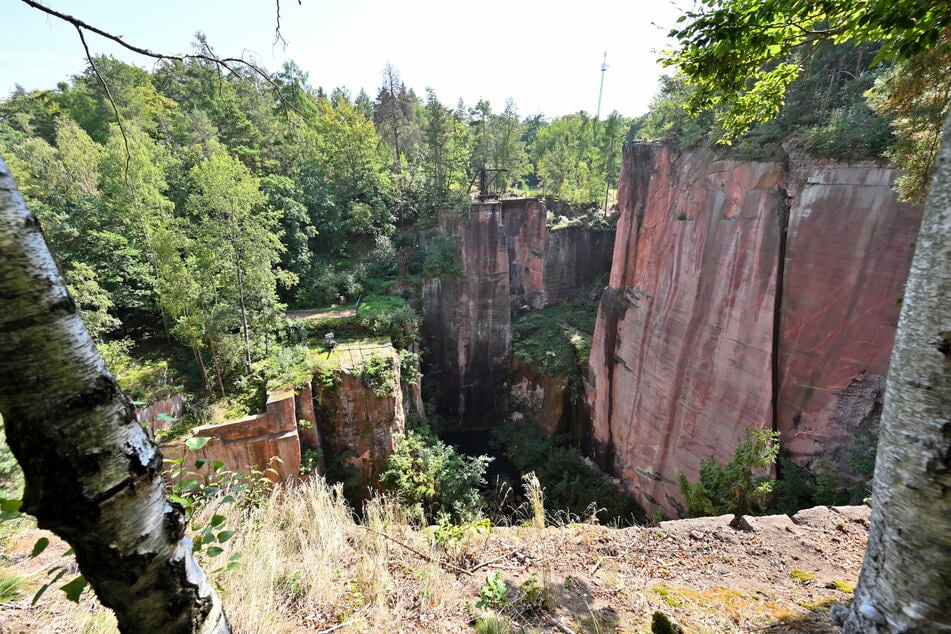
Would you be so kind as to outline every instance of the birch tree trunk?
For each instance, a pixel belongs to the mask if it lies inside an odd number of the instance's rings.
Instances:
[[[0,157],[0,411],[4,416],[8,442],[26,476],[23,510],[37,517],[39,526],[54,532],[73,546],[79,566],[103,604],[115,611],[122,632],[163,633],[226,633],[230,630],[218,597],[194,560],[181,509],[167,502],[161,478],[162,456],[136,421],[131,406],[104,365],[81,320],[40,231],[38,220],[28,211],[4,162]]]
[[[843,630],[848,633],[951,632],[951,417],[951,115],[945,121],[942,141],[908,280],[888,375],[874,480],[869,541],[855,598]]]

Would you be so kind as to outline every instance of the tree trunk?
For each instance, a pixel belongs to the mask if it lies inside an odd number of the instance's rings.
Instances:
[[[194,560],[181,509],[166,500],[161,477],[162,457],[135,419],[131,405],[105,367],[83,325],[41,233],[37,219],[27,209],[4,162],[0,159],[0,405],[5,421],[8,441],[26,476],[23,510],[36,516],[39,526],[57,533],[74,548],[79,566],[104,605],[115,611],[121,631],[157,633],[224,633],[230,630],[217,595]]]
[[[944,123],[942,142],[909,276],[888,375],[873,488],[871,524],[868,545],[854,601],[843,630],[848,633],[951,632],[951,434],[951,239],[951,114]]]

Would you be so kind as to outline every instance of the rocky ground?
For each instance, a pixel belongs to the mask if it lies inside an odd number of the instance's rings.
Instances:
[[[388,588],[382,596],[393,596],[400,607],[389,619],[331,605],[323,609],[293,603],[282,612],[281,632],[474,632],[479,619],[488,617],[502,628],[493,630],[483,623],[481,631],[542,632],[650,632],[654,613],[661,612],[686,632],[835,632],[827,613],[833,604],[850,602],[866,543],[869,509],[862,507],[815,507],[792,516],[744,517],[731,528],[732,515],[665,522],[658,526],[617,529],[580,524],[557,528],[512,527],[495,528],[439,549],[426,549],[419,532],[398,526],[387,527],[384,533],[364,528],[382,546],[381,564],[391,571],[388,584],[402,587]],[[28,576],[19,597],[4,597],[0,609],[0,632],[111,632],[114,623],[87,592],[79,606],[66,602],[61,592],[52,589],[33,607],[30,600],[51,567],[69,564],[61,556],[67,547],[56,539],[39,558],[28,557],[41,531],[31,529],[6,538],[2,574]],[[436,585],[420,581],[426,565],[439,580]],[[500,582],[493,593],[486,579],[498,573]],[[244,624],[235,631],[258,631]],[[386,610],[386,599],[375,610]]]

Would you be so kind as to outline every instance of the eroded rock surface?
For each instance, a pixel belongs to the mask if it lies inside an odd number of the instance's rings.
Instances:
[[[587,395],[593,418],[591,453],[603,468],[617,475],[648,512],[660,507],[679,512],[677,473],[696,479],[701,459],[712,456],[728,462],[744,428],[778,428],[785,454],[803,466],[821,456],[847,476],[856,435],[875,429],[880,396],[921,209],[898,202],[891,188],[896,170],[870,163],[846,166],[794,156],[787,162],[756,163],[723,160],[707,149],[688,153],[663,144],[632,144],[626,147],[619,191],[621,209],[609,286],[602,296],[590,360]]]

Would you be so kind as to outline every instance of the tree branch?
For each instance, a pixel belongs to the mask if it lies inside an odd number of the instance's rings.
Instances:
[[[124,177],[128,183],[128,176],[131,159],[131,154],[127,135],[116,103],[112,95],[109,87],[96,65],[87,43],[82,29],[78,26],[75,26],[85,51],[87,59],[93,71],[99,80],[106,94],[108,100],[113,109],[116,120],[124,143],[126,154],[126,160],[124,173]]]
[[[293,108],[286,99],[278,84],[262,69],[255,64],[245,59],[230,57],[222,58],[213,54],[197,53],[175,55],[157,52],[128,43],[121,37],[103,30],[80,19],[47,6],[33,0],[20,0],[27,5],[42,12],[71,24],[82,34],[82,30],[87,30],[113,42],[132,52],[161,61],[168,60],[183,62],[187,60],[197,60],[208,61],[226,69],[233,75],[240,77],[231,65],[241,65],[248,69],[261,78],[274,89],[285,108]],[[87,46],[86,51],[88,56],[89,50]]]

